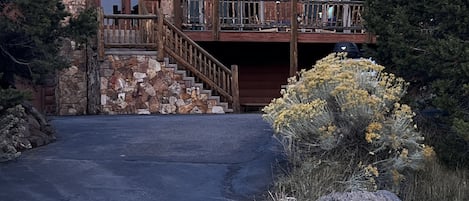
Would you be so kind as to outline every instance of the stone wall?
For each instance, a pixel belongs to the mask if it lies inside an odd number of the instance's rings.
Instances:
[[[85,9],[87,4],[87,0],[62,0],[63,4],[65,5],[65,9],[74,16],[75,16],[81,12],[81,11]]]
[[[72,115],[95,114],[99,113],[99,104],[100,100],[99,93],[99,64],[96,52],[97,40],[95,38],[89,40],[88,44],[77,44],[73,41],[65,40],[62,46],[61,54],[68,59],[71,64],[71,66],[58,72],[58,80],[56,93],[57,111],[58,115]],[[66,10],[74,16],[78,14],[94,1],[86,0],[63,0]]]
[[[87,87],[86,64],[86,57],[83,50],[72,50],[69,56],[71,60],[71,67],[62,70],[58,72],[57,100],[58,108],[58,115],[81,115],[86,114],[87,108]]]
[[[157,61],[155,56],[141,55],[137,56],[123,55],[109,55],[102,64],[100,69],[101,81],[101,100],[102,112],[105,114],[145,114],[156,113],[165,114],[224,113],[223,108],[217,105],[217,99],[209,99],[209,95],[205,93],[198,87],[194,87],[191,80],[184,79],[183,73],[175,72],[174,68],[169,68]]]

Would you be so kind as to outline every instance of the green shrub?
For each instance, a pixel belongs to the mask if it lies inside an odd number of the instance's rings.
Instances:
[[[19,104],[23,103],[25,100],[30,99],[31,95],[27,93],[16,89],[10,89],[0,89],[0,111],[10,108]]]
[[[400,98],[405,94],[406,84],[404,80],[382,71],[384,67],[365,59],[356,60],[348,59],[342,54],[337,55],[331,54],[317,62],[313,69],[300,72],[298,77],[290,78],[286,90],[282,91],[282,97],[274,100],[264,110],[264,119],[272,125],[278,138],[284,145],[286,152],[294,166],[301,167],[303,161],[312,160],[345,165],[349,168],[348,175],[344,176],[341,181],[334,181],[345,185],[344,190],[368,190],[387,189],[397,192],[399,184],[410,170],[422,169],[425,160],[433,157],[434,153],[432,148],[421,143],[423,138],[413,120],[414,114],[409,106],[399,103]]]

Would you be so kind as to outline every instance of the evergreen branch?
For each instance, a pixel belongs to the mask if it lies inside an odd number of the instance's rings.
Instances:
[[[20,61],[17,59],[12,55],[1,45],[0,44],[0,48],[2,51],[4,53],[14,62],[18,64],[23,65],[29,66],[31,64],[29,63]]]
[[[1,45],[0,46],[0,50],[2,50],[2,52],[8,56],[12,61],[18,64],[27,66],[28,70],[31,76],[32,75],[33,75],[30,65],[30,63],[20,61],[17,59],[12,55]]]

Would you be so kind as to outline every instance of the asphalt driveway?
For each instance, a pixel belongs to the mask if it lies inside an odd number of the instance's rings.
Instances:
[[[54,117],[52,122],[57,130],[57,141],[49,145],[25,152],[18,160],[6,163],[0,163],[0,201],[182,201],[243,200],[261,200],[260,194],[265,193],[272,181],[273,170],[281,156],[281,149],[272,136],[272,131],[267,123],[263,122],[260,114],[233,114],[229,115],[178,115],[156,116],[100,116]]]

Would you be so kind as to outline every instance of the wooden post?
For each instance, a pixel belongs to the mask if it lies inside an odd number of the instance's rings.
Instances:
[[[219,18],[219,0],[212,0],[213,4],[212,2],[213,9],[212,7],[212,31],[213,39],[216,41],[220,40],[219,39],[219,27],[220,23]]]
[[[298,68],[298,35],[297,6],[297,0],[291,0],[292,5],[291,6],[291,29],[290,50],[290,67],[289,76],[291,77],[296,75]]]
[[[122,0],[121,3],[121,13],[124,14],[131,14],[131,1],[129,0]]]
[[[161,8],[159,8],[157,13],[158,17],[158,23],[156,32],[157,36],[157,60],[159,61],[163,61],[164,59],[164,36],[165,32],[164,25],[164,16],[163,12]]]
[[[183,28],[182,27],[182,9],[181,0],[173,0],[173,5],[174,21],[174,25],[179,29]]]
[[[98,29],[97,36],[98,42],[97,47],[98,45],[98,60],[102,61],[103,60],[104,60],[105,51],[104,50],[104,28],[104,13],[102,8],[100,7],[96,7],[97,11]]]
[[[239,113],[240,111],[240,107],[239,92],[238,73],[239,73],[237,65],[231,65],[231,71],[232,75],[231,82],[232,94],[231,92],[232,98],[232,106],[233,110],[235,113]]]

